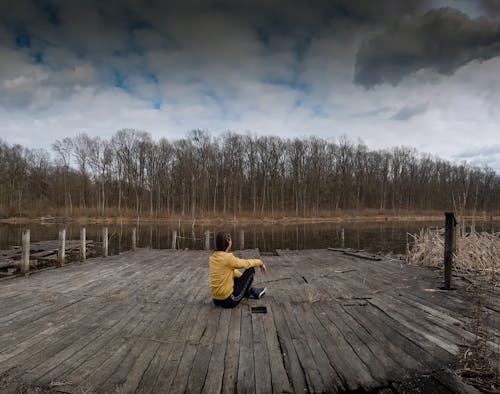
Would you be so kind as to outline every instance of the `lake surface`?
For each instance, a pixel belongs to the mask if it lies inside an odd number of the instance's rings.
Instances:
[[[137,227],[137,247],[172,248],[172,231],[177,230],[179,248],[204,249],[204,231],[211,231],[211,248],[214,244],[213,233],[223,230],[228,231],[233,235],[233,249],[248,248],[258,248],[263,252],[273,252],[277,249],[308,249],[334,247],[343,247],[366,250],[372,252],[405,253],[407,233],[415,233],[425,227],[444,227],[444,220],[440,222],[403,222],[375,223],[371,222],[355,223],[333,223],[285,225],[257,225],[216,227],[196,225],[193,233],[191,225],[156,225],[142,224]],[[59,228],[66,227],[67,239],[79,240],[80,224],[54,224],[44,225],[38,224],[22,225],[0,224],[0,250],[7,249],[12,246],[21,244],[22,229],[30,227],[32,242],[58,239]],[[110,254],[131,249],[132,225],[108,225]],[[100,241],[102,225],[86,225],[88,240]],[[475,230],[482,231],[499,230],[500,222],[478,222]],[[340,238],[344,227],[344,243]],[[244,231],[244,241],[240,238]]]

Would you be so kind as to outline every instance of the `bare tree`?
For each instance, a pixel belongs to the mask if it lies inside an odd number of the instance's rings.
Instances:
[[[302,216],[334,214],[341,210],[391,210],[395,213],[411,210],[423,212],[454,208],[460,211],[498,212],[500,205],[500,176],[492,168],[464,163],[457,164],[417,152],[414,148],[400,147],[389,150],[371,150],[361,141],[353,142],[345,135],[333,142],[314,137],[291,140],[277,137],[244,135],[228,132],[216,138],[204,130],[195,130],[174,141],[154,141],[149,133],[133,129],[122,129],[109,139],[80,134],[73,138],[64,138],[53,143],[54,161],[44,150],[29,150],[17,145],[12,146],[0,141],[0,215],[32,214],[36,212],[61,212],[70,216],[77,208],[88,214],[92,211],[104,216],[116,209],[118,214],[139,215],[145,212],[152,217],[164,215],[184,215],[193,218],[207,215]],[[79,196],[79,207],[73,206],[73,196]]]

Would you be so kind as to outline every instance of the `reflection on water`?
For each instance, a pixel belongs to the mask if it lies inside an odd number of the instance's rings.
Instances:
[[[373,252],[382,252],[405,253],[406,232],[415,233],[425,226],[444,226],[441,222],[428,223],[420,222],[396,222],[392,223],[334,223],[283,225],[260,225],[215,227],[211,226],[195,226],[193,233],[191,226],[157,225],[142,224],[137,227],[137,247],[172,248],[172,232],[176,229],[178,237],[177,242],[179,248],[204,249],[204,232],[210,231],[211,236],[210,245],[214,245],[214,233],[222,230],[229,231],[233,237],[233,249],[248,248],[258,248],[264,252],[272,252],[276,249],[306,249],[336,247],[344,247],[367,250]],[[34,224],[26,225],[14,225],[0,224],[0,250],[7,249],[11,246],[20,245],[23,228],[30,227],[32,242],[58,239],[58,232],[62,225],[66,227],[67,239],[79,239],[81,225],[72,224],[60,225],[55,224],[47,225]],[[132,225],[108,225],[109,233],[109,253],[114,254],[131,248]],[[101,233],[102,225],[86,225],[88,240],[101,241]],[[481,222],[475,225],[477,231],[489,231],[500,228],[499,222]],[[344,228],[344,246],[341,238],[342,228]]]

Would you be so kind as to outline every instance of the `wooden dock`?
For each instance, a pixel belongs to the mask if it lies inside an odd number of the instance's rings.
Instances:
[[[442,275],[440,271],[387,259],[372,261],[329,250],[277,251],[277,255],[262,257],[268,266],[268,275],[256,274],[256,285],[268,286],[268,294],[260,300],[247,300],[231,311],[213,306],[208,289],[208,251],[140,249],[105,258],[97,258],[29,276],[0,281],[0,392],[127,393],[180,393],[184,392],[229,393],[284,393],[364,391],[385,393],[406,392],[477,392],[451,371],[464,350],[480,339],[488,347],[498,348],[500,342],[499,291],[481,295],[469,280],[453,278],[453,291],[441,291]],[[241,251],[243,257],[256,257],[258,250]],[[479,312],[483,338],[474,328]],[[256,306],[265,306],[268,313],[251,313]]]
[[[58,262],[58,256],[60,248],[60,241],[54,240],[49,241],[33,242],[29,244],[29,266],[32,271],[55,266]],[[0,250],[0,277],[12,276],[20,272],[22,264],[22,246],[14,246],[7,250]],[[65,240],[65,261],[69,262],[78,261],[81,257],[81,252],[82,246],[81,241],[69,240]],[[84,242],[85,246],[85,256],[90,257],[97,256],[97,249],[102,247],[101,243],[90,240]]]

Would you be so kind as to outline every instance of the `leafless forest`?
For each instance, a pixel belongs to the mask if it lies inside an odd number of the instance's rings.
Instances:
[[[396,213],[405,211],[423,214],[444,209],[460,209],[495,212],[500,208],[500,176],[491,168],[452,163],[439,158],[419,153],[414,148],[400,147],[389,150],[371,150],[361,142],[355,142],[345,137],[332,141],[318,138],[288,139],[271,136],[242,135],[229,133],[216,137],[205,131],[192,131],[186,137],[171,141],[164,139],[155,142],[147,132],[127,129],[119,131],[109,140],[84,134],[55,141],[52,154],[43,149],[30,149],[0,142],[0,212],[1,216],[54,214],[65,215],[124,215],[159,216],[182,215],[193,217],[217,215],[269,217],[290,216],[315,216],[367,211]]]

